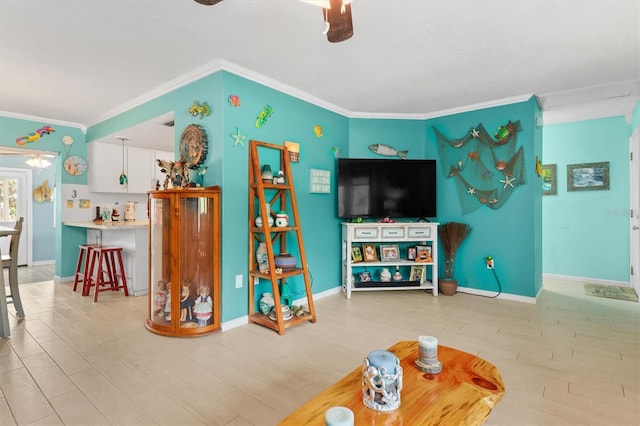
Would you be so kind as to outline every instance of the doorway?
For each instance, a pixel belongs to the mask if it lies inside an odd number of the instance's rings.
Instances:
[[[32,171],[28,169],[24,169],[0,167],[0,226],[14,227],[15,222],[20,216],[24,217],[23,227],[19,244],[18,265],[30,265],[32,260],[31,252],[31,197],[29,193],[29,189],[32,185]],[[2,238],[0,241],[0,248],[3,253],[8,253],[10,240],[9,238]]]
[[[636,294],[640,294],[640,126],[638,126],[630,139],[630,167],[629,171],[630,179],[630,209],[631,213],[630,224],[630,255],[631,259],[630,272],[630,279],[631,287],[635,290]]]

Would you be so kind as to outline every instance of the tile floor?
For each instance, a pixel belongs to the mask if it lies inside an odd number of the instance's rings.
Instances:
[[[479,355],[498,366],[506,386],[506,394],[487,419],[487,425],[640,425],[640,309],[637,303],[584,296],[581,283],[547,281],[537,305],[460,294],[435,298],[420,291],[357,292],[350,301],[338,294],[315,301],[319,321],[290,328],[284,337],[255,324],[196,338],[174,338],[158,336],[145,330],[146,298],[103,293],[98,303],[71,291],[71,283],[56,284],[48,281],[20,285],[27,318],[21,322],[10,316],[12,338],[0,340],[0,425],[275,425],[291,411],[358,366],[369,350],[386,348],[399,340],[415,339],[420,334],[436,335],[442,344]]]

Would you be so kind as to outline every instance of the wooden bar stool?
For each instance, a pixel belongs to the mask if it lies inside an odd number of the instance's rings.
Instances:
[[[85,293],[85,287],[84,283],[87,278],[84,277],[90,277],[89,271],[89,267],[92,249],[96,247],[100,247],[102,244],[80,244],[76,270],[74,280],[73,291],[75,292],[79,283],[83,284],[82,296],[88,295],[88,293]]]
[[[88,279],[84,280],[83,293],[89,294],[91,287],[95,287],[94,294],[94,302],[98,302],[98,294],[102,291],[117,291],[123,288],[125,296],[128,296],[128,291],[122,256],[123,247],[112,247],[101,246],[97,247],[93,247],[90,252],[91,254],[88,273]],[[95,277],[93,273],[94,269],[96,272]]]

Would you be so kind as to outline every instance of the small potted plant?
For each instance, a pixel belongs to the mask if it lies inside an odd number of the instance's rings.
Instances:
[[[457,290],[458,283],[453,277],[455,257],[458,249],[461,244],[471,231],[471,227],[466,224],[455,222],[449,222],[440,226],[438,230],[442,246],[445,259],[444,278],[439,279],[438,284],[440,292],[445,295],[454,295]]]

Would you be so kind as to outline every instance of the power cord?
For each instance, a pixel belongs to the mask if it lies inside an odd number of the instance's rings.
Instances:
[[[501,294],[502,290],[502,288],[501,283],[493,266],[492,258],[488,256],[487,260],[487,264],[492,271],[498,285],[498,292],[497,294],[492,296],[488,296],[461,291],[457,292],[462,293],[480,297],[489,298],[496,298]]]

